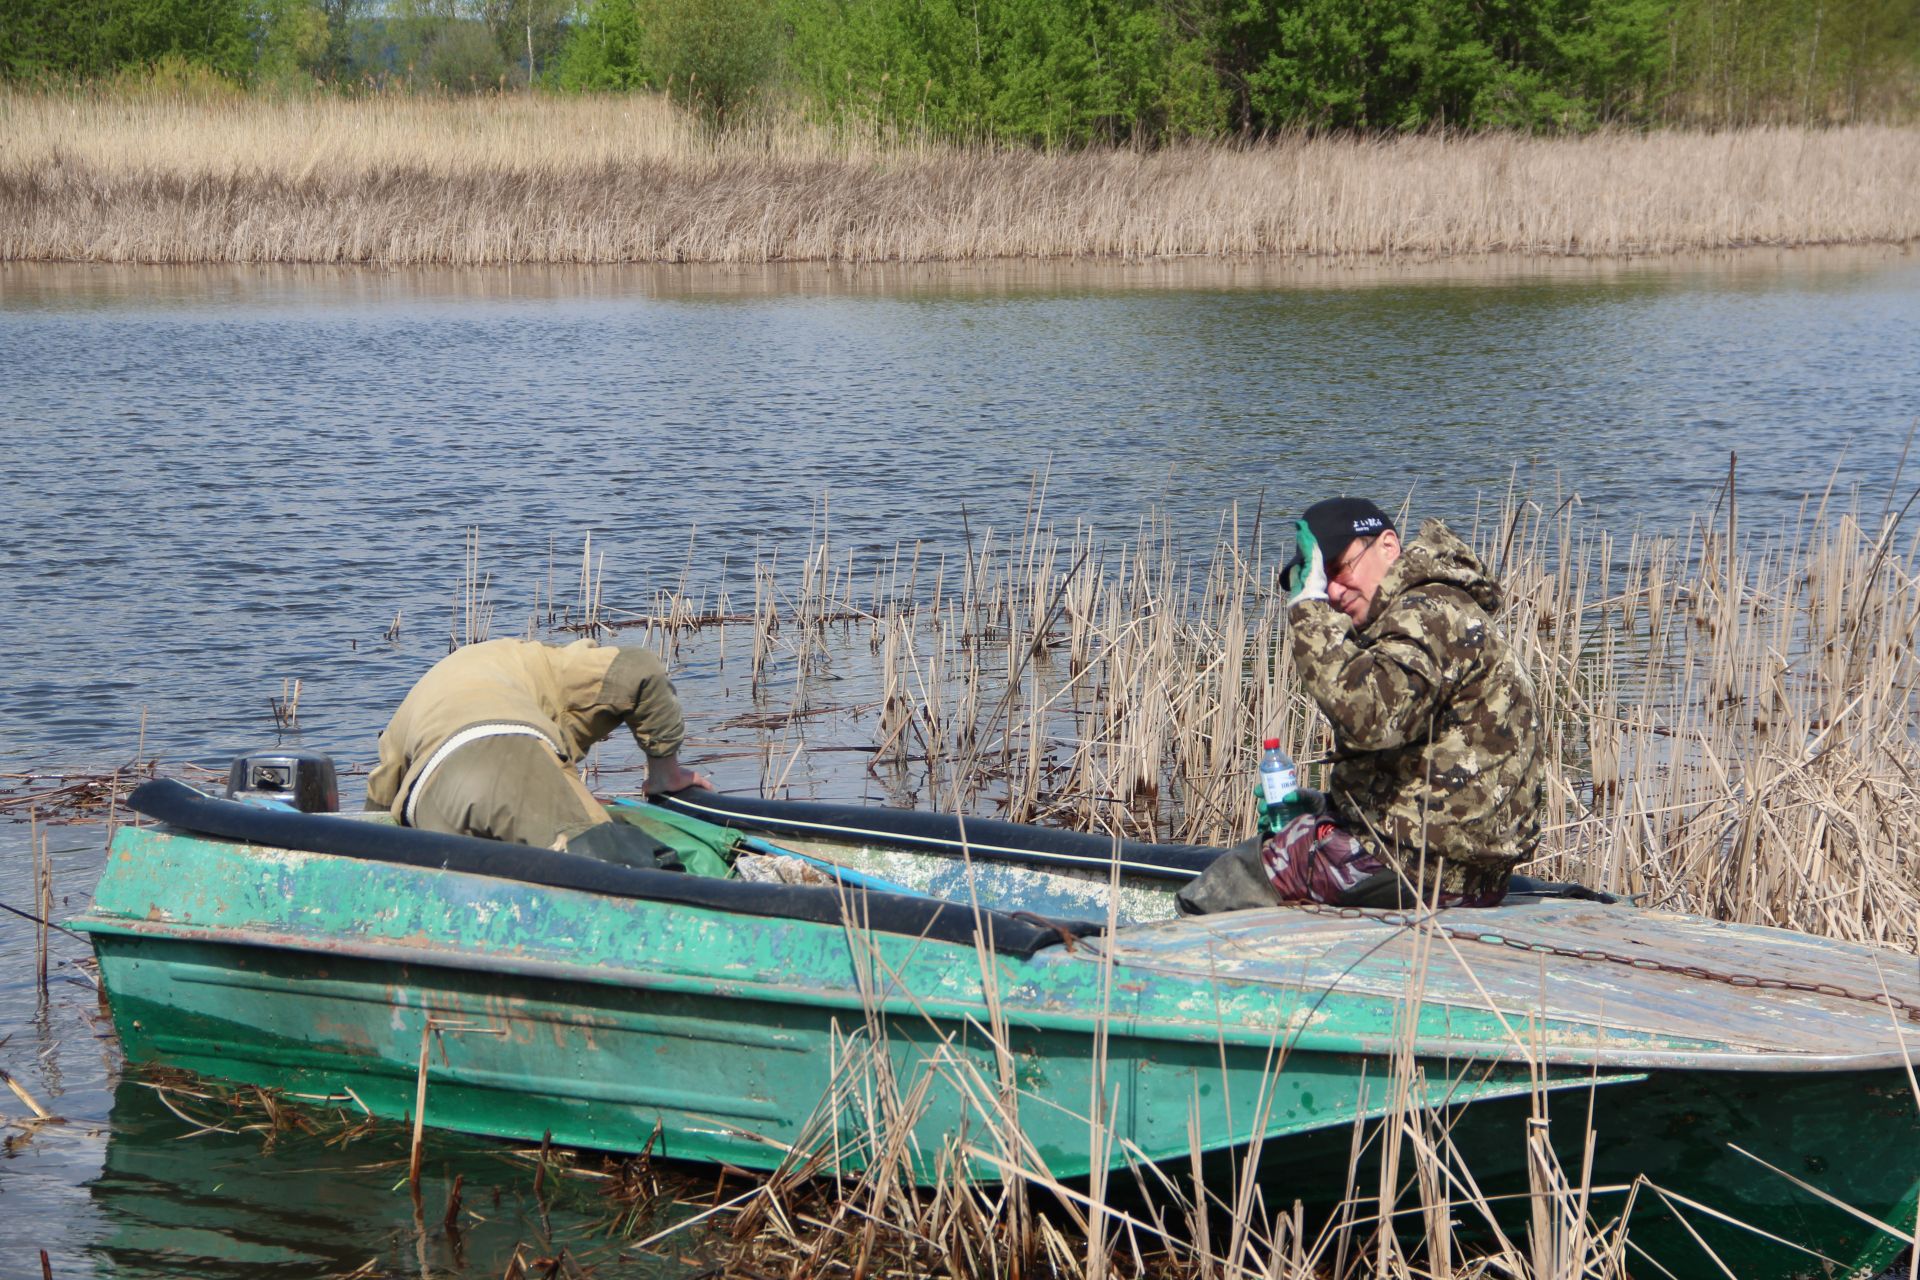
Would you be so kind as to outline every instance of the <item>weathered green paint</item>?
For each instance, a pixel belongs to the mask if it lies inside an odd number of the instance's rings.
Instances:
[[[992,1175],[1001,1063],[986,1033],[990,988],[997,990],[1021,1130],[1055,1178],[1133,1159],[1184,1160],[1194,1141],[1223,1160],[1258,1137],[1277,1203],[1337,1190],[1352,1122],[1386,1108],[1386,1059],[1416,966],[1411,935],[1373,921],[1277,912],[1139,926],[1103,942],[1045,950],[1025,960],[942,943],[123,828],[87,916],[128,1056],[305,1092],[355,1092],[379,1115],[408,1113],[426,1020],[463,1025],[440,1034],[429,1058],[428,1122],[471,1132],[630,1151],[655,1134],[666,1155],[764,1168],[829,1141],[848,1164],[861,1162],[868,1089],[847,1090],[836,1110],[822,1104],[865,1054],[884,1054],[903,1098],[930,1079],[914,1130],[918,1173],[931,1178],[949,1140],[974,1148],[976,1172]],[[1533,1090],[1530,1056],[1557,1097],[1572,1168],[1593,1088],[1599,1181],[1626,1181],[1642,1171],[1672,1190],[1766,1225],[1790,1221],[1850,1269],[1880,1256],[1851,1222],[1725,1146],[1729,1140],[1878,1214],[1912,1216],[1920,1122],[1902,1072],[1886,1067],[1901,1042],[1884,1009],[1792,993],[1702,992],[1676,977],[1594,965],[1550,977],[1538,957],[1496,945],[1462,958],[1437,945],[1426,963],[1415,1040],[1432,1101],[1466,1104],[1454,1136],[1484,1188],[1524,1179],[1522,1124]],[[1709,942],[1720,953],[1863,969],[1876,953],[1717,926]],[[1606,928],[1595,908],[1476,913],[1489,930]],[[1702,1234],[1750,1263],[1740,1275],[1791,1275],[1791,1259],[1708,1225]],[[1644,1192],[1633,1238],[1688,1251]],[[1641,945],[1660,955],[1693,927],[1647,915]],[[1103,1098],[1114,1142],[1097,1151],[1086,1115]],[[1705,996],[1744,1005],[1713,1013]],[[1091,1049],[1104,1027],[1105,1062]]]

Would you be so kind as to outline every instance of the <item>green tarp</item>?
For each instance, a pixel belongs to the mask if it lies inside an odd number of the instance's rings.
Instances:
[[[609,806],[609,812],[615,819],[640,828],[676,852],[688,873],[713,878],[728,878],[733,874],[732,865],[741,836],[733,830],[653,806],[631,801],[621,801]]]

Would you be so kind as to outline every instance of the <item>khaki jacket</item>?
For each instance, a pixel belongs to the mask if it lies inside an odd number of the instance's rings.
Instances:
[[[1356,631],[1347,617],[1325,601],[1299,601],[1288,611],[1292,653],[1303,685],[1331,722],[1336,747],[1328,800],[1336,818],[1410,871],[1422,855],[1446,859],[1446,887],[1458,890],[1455,880],[1496,881],[1537,850],[1545,792],[1542,728],[1532,679],[1492,623],[1501,595],[1468,546],[1438,521],[1428,521],[1385,574],[1364,628]]]
[[[367,808],[389,810],[399,821],[419,773],[436,750],[461,731],[482,724],[519,724],[540,731],[565,766],[576,769],[591,748],[627,723],[640,747],[652,758],[676,755],[684,737],[684,717],[661,659],[650,651],[601,645],[590,639],[559,646],[504,638],[461,648],[434,665],[408,693],[379,739],[379,762],[368,779]]]

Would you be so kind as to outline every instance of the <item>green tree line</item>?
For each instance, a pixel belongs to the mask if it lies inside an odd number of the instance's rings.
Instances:
[[[520,88],[544,81],[580,25],[575,0],[0,0],[0,76],[17,81],[95,81],[143,71],[206,71],[245,87],[317,88],[370,86],[463,91]]]
[[[17,0],[0,6],[0,73],[11,79],[89,80],[157,66],[190,67],[251,86],[373,86],[446,90],[664,91],[726,123],[765,109],[796,110],[848,125],[1061,145],[1221,136],[1297,128],[1381,131],[1436,127],[1576,130],[1601,125],[1911,118],[1920,97],[1920,4],[1912,0]]]

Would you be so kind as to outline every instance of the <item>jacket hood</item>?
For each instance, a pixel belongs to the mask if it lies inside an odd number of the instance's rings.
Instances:
[[[1439,520],[1424,521],[1416,538],[1403,542],[1400,556],[1386,573],[1372,605],[1371,616],[1377,619],[1391,601],[1408,592],[1433,584],[1450,586],[1465,592],[1489,615],[1497,613],[1504,597],[1470,547]]]

